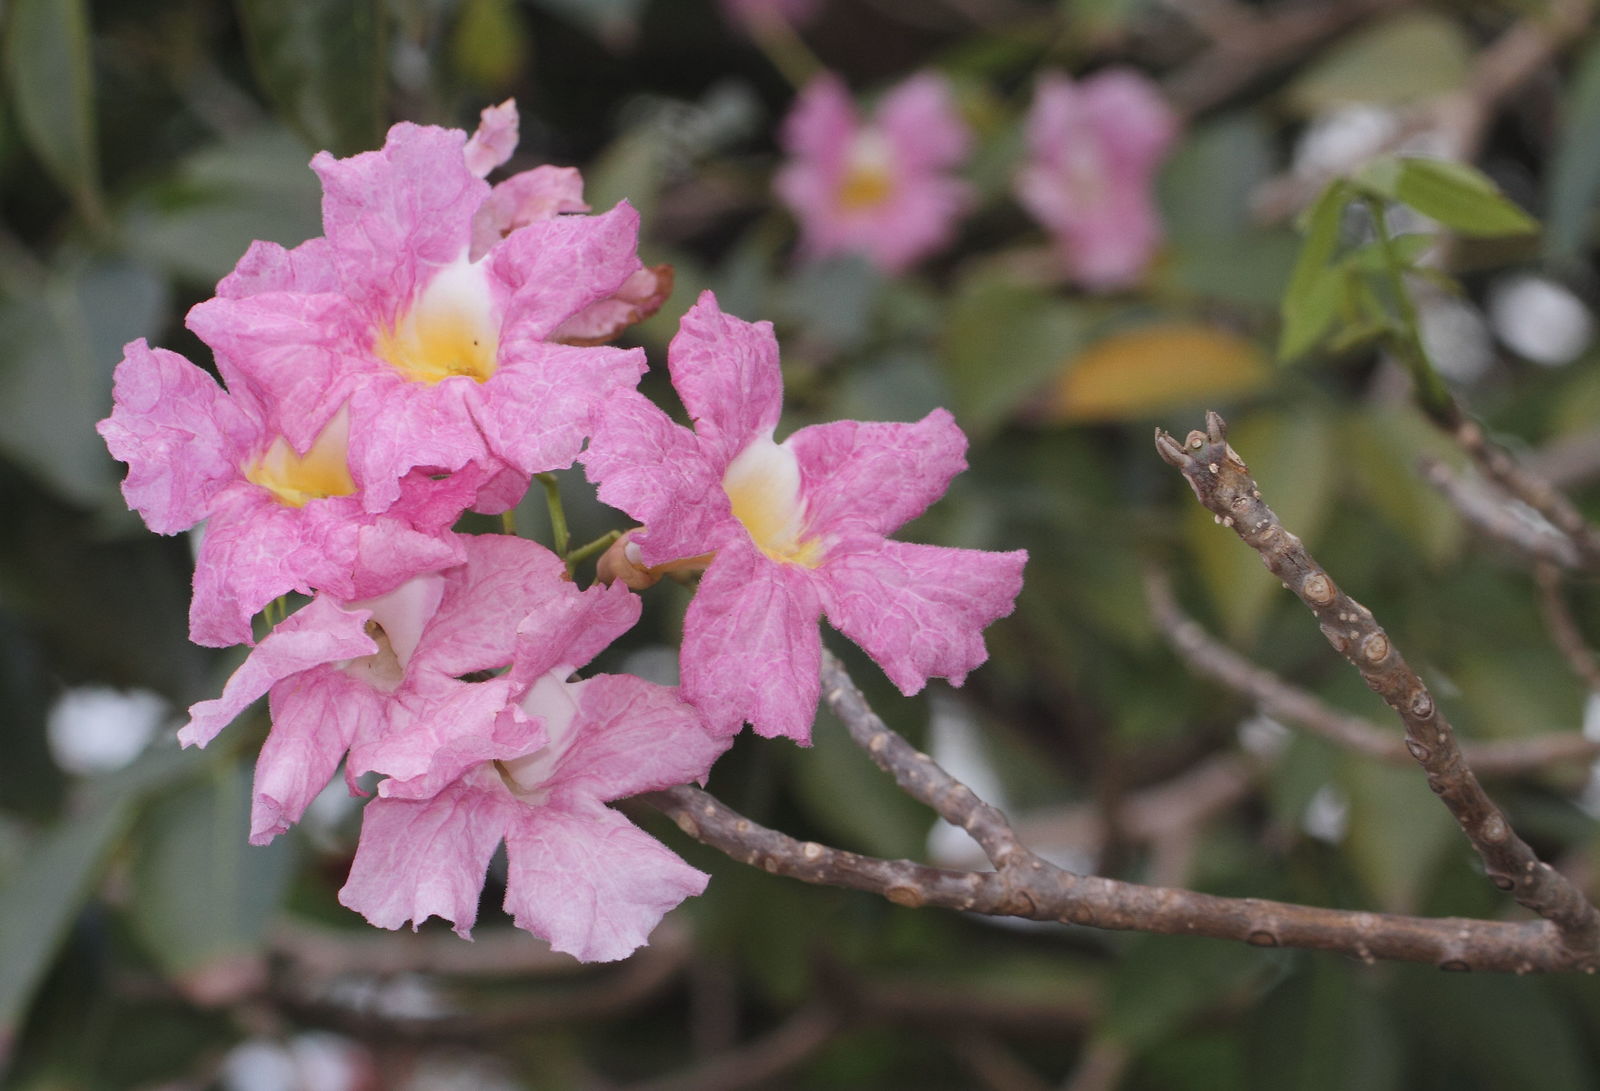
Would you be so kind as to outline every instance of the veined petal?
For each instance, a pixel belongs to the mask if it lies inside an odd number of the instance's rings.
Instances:
[[[457,934],[467,938],[472,928],[491,856],[514,819],[515,801],[501,789],[464,780],[448,785],[434,797],[418,800],[376,798],[364,808],[360,838],[348,879],[339,893],[340,903],[362,914],[373,926],[394,929],[411,920],[414,928],[435,914],[451,922]]]
[[[843,536],[862,531],[879,535],[890,534],[941,497],[955,475],[965,469],[966,438],[948,411],[938,408],[916,423],[896,423],[841,421],[801,428],[784,442],[798,459],[803,482],[803,496],[813,533]]]
[[[519,140],[519,117],[514,98],[480,111],[480,124],[467,142],[464,151],[464,159],[470,173],[481,179],[511,158]]]
[[[219,493],[239,478],[237,460],[260,431],[209,375],[178,354],[165,350],[151,350],[143,339],[129,343],[115,373],[112,414],[96,426],[113,456],[130,467],[121,489],[130,508],[138,511],[153,532],[169,535],[190,528],[208,516]]]
[[[681,657],[683,695],[702,713],[712,733],[732,735],[748,720],[762,736],[785,736],[808,745],[819,692],[820,638],[817,628],[821,607],[810,570],[768,560],[748,543],[729,543],[706,572],[686,612]]]
[[[552,601],[564,601],[579,595],[559,558],[536,542],[504,535],[480,535],[466,537],[466,563],[447,574],[445,595],[422,636],[411,661],[412,669],[452,677],[505,666],[510,662],[517,645],[517,624]]]
[[[189,723],[177,733],[183,746],[205,746],[220,730],[279,681],[322,664],[373,654],[378,646],[365,630],[368,611],[348,610],[334,601],[319,596],[273,629],[250,654],[226,684],[220,697],[192,705]]]
[[[643,350],[559,345],[533,339],[515,330],[502,346],[502,366],[474,400],[474,418],[492,454],[528,475],[571,466],[581,451],[584,439],[591,433],[596,410],[613,394],[633,388],[648,366]]]
[[[575,737],[547,783],[553,800],[579,796],[608,801],[691,782],[703,781],[714,761],[727,749],[728,739],[711,736],[695,708],[683,701],[677,691],[630,675],[599,675],[585,681],[581,695]]]
[[[477,261],[508,234],[533,222],[550,219],[560,214],[588,212],[590,207],[583,201],[583,179],[576,168],[543,165],[514,175],[497,184],[474,216],[471,259]]]
[[[762,435],[770,437],[778,422],[782,406],[782,380],[777,342],[770,322],[750,323],[722,312],[713,293],[707,290],[684,316],[668,350],[668,365],[673,383],[699,435],[710,446],[710,456],[725,465],[743,449],[751,438]]]
[[[981,631],[991,622],[1010,613],[1022,582],[1022,569],[1028,557],[1024,551],[1001,553],[885,541],[880,549],[845,555],[831,561],[818,583],[829,622],[863,648],[906,696],[920,691],[930,677],[947,677],[955,686],[987,658]]]
[[[689,865],[616,812],[594,801],[571,809],[548,806],[517,810],[507,838],[508,873],[505,906],[518,926],[546,938],[553,948],[589,962],[622,959],[646,942],[651,931],[670,908],[703,891],[709,877]]]
[[[563,216],[531,223],[511,233],[485,256],[493,275],[513,289],[503,321],[503,339],[515,333],[523,338],[548,340],[557,328],[593,303],[612,297],[641,265],[637,256],[638,213],[625,202],[599,216]]]

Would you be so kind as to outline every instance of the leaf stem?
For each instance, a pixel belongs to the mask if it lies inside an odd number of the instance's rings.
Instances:
[[[559,556],[565,557],[570,543],[570,536],[560,496],[559,483],[554,474],[546,472],[534,475],[536,480],[544,487],[552,530],[554,552]]]
[[[1398,253],[1387,223],[1385,202],[1372,194],[1363,194],[1361,199],[1371,215],[1383,264],[1394,294],[1399,328],[1392,331],[1391,344],[1410,372],[1422,407],[1432,418],[1451,427],[1459,417],[1459,410],[1454,398],[1433,366],[1422,338],[1416,307],[1405,282],[1405,266]]]

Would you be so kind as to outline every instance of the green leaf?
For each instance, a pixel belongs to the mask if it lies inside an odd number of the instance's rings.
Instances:
[[[945,327],[940,353],[959,418],[968,431],[980,434],[997,426],[1033,395],[1044,389],[1065,363],[1085,343],[1093,321],[1087,309],[1060,301],[1040,286],[1018,283],[993,272],[979,271],[960,285]]]
[[[1563,99],[1560,133],[1556,141],[1546,177],[1544,257],[1554,260],[1575,260],[1587,249],[1596,204],[1600,199],[1600,40],[1595,40],[1584,53]]]
[[[1480,238],[1532,233],[1539,224],[1504,196],[1489,177],[1469,165],[1440,159],[1406,157],[1377,159],[1360,172],[1355,183],[1370,192],[1406,205],[1461,234]]]
[[[1349,185],[1337,179],[1326,188],[1311,207],[1304,220],[1305,240],[1295,264],[1280,306],[1282,325],[1278,350],[1279,360],[1289,361],[1309,350],[1329,327],[1334,319],[1341,294],[1342,272],[1333,267],[1333,259],[1338,245],[1344,210],[1350,198]]]
[[[1385,911],[1403,913],[1416,911],[1443,851],[1460,843],[1454,821],[1432,793],[1417,768],[1376,763],[1362,756],[1348,755],[1340,762],[1338,782],[1349,803],[1349,822],[1343,846],[1354,870]]]
[[[1285,957],[1279,952],[1264,951],[1242,944],[1151,934],[1132,938],[1120,961],[1118,972],[1111,978],[1102,1027],[1108,1036],[1137,1050],[1149,1047],[1182,1028],[1193,1018],[1215,1010],[1231,992],[1247,995]]]
[[[0,338],[9,348],[0,359],[0,381],[4,382],[7,397],[0,399],[0,449],[66,496],[86,505],[100,505],[111,496],[118,473],[93,427],[110,409],[111,376],[125,342],[153,332],[167,305],[167,286],[143,267],[120,261],[107,260],[55,270],[31,294],[0,301]]]
[[[230,978],[259,954],[263,936],[275,916],[292,876],[294,840],[283,836],[265,847],[249,845],[250,773],[242,767],[217,766],[210,775],[165,796],[148,808],[138,827],[131,908],[133,926],[158,962],[173,976],[199,990],[227,988]]]
[[[269,96],[279,105],[287,120],[314,146],[342,156],[377,147],[382,141],[386,117],[387,29],[384,0],[298,0],[292,4],[274,0],[238,0],[237,7],[258,79]]]
[[[1363,103],[1400,104],[1434,96],[1460,87],[1467,77],[1473,52],[1472,44],[1453,18],[1427,11],[1402,12],[1345,37],[1295,80],[1287,92],[1290,106],[1303,116],[1312,116],[1342,107]]]
[[[824,704],[819,709],[813,736],[814,747],[795,756],[795,784],[811,820],[842,847],[890,858],[917,858],[923,855],[933,815],[904,793],[849,739],[843,726]]]
[[[1397,1091],[1406,1086],[1403,1067],[1406,1056],[1399,1022],[1388,1013],[1384,994],[1378,991],[1369,973],[1321,955],[1301,959],[1297,973],[1286,979],[1263,998],[1243,1035],[1249,1043],[1251,1078],[1245,1086],[1254,1089],[1294,1088],[1298,1091]]]
[[[172,176],[140,193],[124,210],[121,221],[130,250],[174,274],[208,287],[230,272],[253,240],[267,240],[291,247],[320,233],[320,187],[315,174],[309,169],[304,144],[284,128],[267,126],[242,133],[183,159]]]
[[[181,753],[174,747],[152,752],[127,769],[85,787],[92,803],[44,833],[17,866],[7,872],[0,890],[0,1069],[4,1066],[31,997],[49,967],[79,909],[93,887],[111,853],[128,826],[140,797],[189,773],[198,761],[194,753]]]
[[[5,80],[21,130],[29,145],[52,176],[69,192],[81,213],[95,220],[100,216],[99,175],[93,95],[90,30],[85,0],[13,0],[6,23]]]

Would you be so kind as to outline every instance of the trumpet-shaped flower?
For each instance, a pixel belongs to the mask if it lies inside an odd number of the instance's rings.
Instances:
[[[500,682],[513,688],[518,698],[488,726],[449,716],[429,716],[438,727],[426,767],[409,776],[390,776],[365,810],[359,846],[340,900],[380,927],[394,928],[438,914],[465,937],[473,926],[490,856],[503,839],[507,848],[508,870],[505,905],[517,924],[583,960],[617,960],[641,945],[666,911],[703,889],[707,878],[604,804],[612,800],[703,778],[726,744],[707,734],[697,713],[670,689],[629,676],[600,675],[574,682],[570,676],[638,617],[638,600],[620,587],[582,592],[565,582],[562,593],[546,595],[520,623],[511,667]]]
[[[368,511],[383,511],[398,495],[397,482],[413,469],[452,473],[470,465],[527,474],[569,466],[583,444],[592,410],[612,391],[633,385],[646,366],[641,351],[559,344],[561,326],[618,293],[642,268],[636,255],[637,214],[625,204],[600,216],[554,216],[517,227],[472,261],[474,221],[490,194],[489,185],[468,169],[463,132],[398,124],[382,150],[338,160],[322,152],[311,163],[324,182],[324,235],[292,250],[256,242],[212,298],[190,310],[189,326],[214,349],[231,389],[245,383],[276,409],[294,449],[303,450],[328,426],[332,404],[349,406],[349,470]]]
[[[900,272],[947,242],[958,218],[972,201],[970,186],[950,174],[968,152],[969,132],[952,105],[946,81],[927,72],[911,78],[885,96],[870,123],[859,119],[845,85],[832,75],[821,76],[804,89],[783,128],[783,144],[791,158],[775,178],[776,191],[800,220],[802,256],[812,259],[843,253],[860,253],[885,273]]]
[[[386,593],[417,574],[460,563],[465,554],[448,528],[479,492],[482,474],[466,474],[439,482],[413,472],[394,484],[400,498],[381,515],[365,510],[347,462],[348,414],[342,406],[317,406],[322,427],[294,444],[284,421],[244,389],[224,391],[213,378],[180,355],[134,341],[115,371],[114,410],[98,427],[114,457],[130,465],[122,488],[127,501],[157,533],[173,534],[206,522],[197,557],[190,617],[191,639],[203,645],[224,646],[251,641],[251,618],[270,601],[289,592],[325,591],[344,600]]]
[[[497,718],[517,701],[525,687],[501,676],[469,683],[459,679],[509,667],[517,644],[518,625],[531,613],[583,609],[594,628],[583,648],[593,655],[637,618],[638,602],[633,596],[596,591],[580,596],[559,559],[536,543],[503,535],[463,536],[464,563],[445,572],[423,575],[382,596],[346,604],[324,594],[279,624],[257,646],[215,699],[195,704],[178,737],[183,744],[204,746],[261,695],[270,694],[272,729],[256,766],[251,841],[263,844],[292,825],[349,752],[347,779],[372,770],[404,778],[427,772],[444,742],[474,735],[492,736]],[[526,727],[526,742],[538,732]]]
[[[685,616],[681,661],[683,691],[719,733],[735,733],[746,720],[760,733],[808,741],[819,688],[821,614],[869,653],[907,696],[938,675],[958,684],[987,657],[980,630],[1012,609],[1026,555],[902,543],[886,537],[942,495],[951,477],[965,467],[965,438],[948,413],[938,409],[916,424],[839,422],[802,428],[780,443],[774,438],[782,397],[777,345],[769,323],[747,323],[723,313],[708,292],[686,316],[669,350],[669,370],[696,429],[687,430],[638,394],[621,395],[609,403],[583,461],[602,498],[646,525],[632,537],[645,567],[715,553]]]
[[[1068,273],[1088,288],[1099,291],[1127,287],[1139,279],[1161,243],[1162,230],[1152,191],[1153,174],[1177,134],[1177,118],[1148,78],[1132,70],[1107,69],[1076,83],[1058,73],[1040,81],[1027,122],[1029,158],[1015,179],[1016,192],[1023,206],[1051,233]]]

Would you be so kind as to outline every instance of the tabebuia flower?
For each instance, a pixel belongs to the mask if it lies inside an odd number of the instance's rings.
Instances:
[[[1115,290],[1136,284],[1159,248],[1163,232],[1153,193],[1153,175],[1177,134],[1178,120],[1151,79],[1132,69],[1106,69],[1077,82],[1057,73],[1040,80],[1027,121],[1028,159],[1016,176],[1015,189],[1021,204],[1051,233],[1067,274],[1093,291]]]
[[[695,427],[691,432],[635,392],[622,393],[608,402],[583,460],[603,499],[645,525],[628,543],[646,568],[712,555],[686,615],[680,659],[683,691],[717,733],[731,734],[748,720],[760,734],[808,742],[819,691],[821,614],[866,651],[906,695],[914,694],[936,675],[957,684],[986,658],[981,629],[1013,609],[1026,552],[999,553],[893,541],[887,536],[926,509],[965,466],[965,438],[947,411],[937,409],[917,423],[836,422],[802,428],[780,442],[774,437],[783,402],[778,347],[769,322],[749,323],[723,313],[708,291],[686,315],[668,351],[669,374]]]
[[[572,674],[638,619],[639,599],[620,586],[576,589],[555,557],[532,543],[503,537],[492,555],[519,567],[524,586],[479,576],[446,595],[406,670],[415,674],[429,655],[452,659],[427,665],[433,680],[410,697],[407,717],[429,729],[392,728],[358,762],[389,774],[364,812],[359,845],[340,901],[383,928],[440,915],[465,937],[473,926],[490,857],[503,840],[508,860],[505,907],[517,924],[583,960],[614,960],[638,948],[668,909],[703,890],[708,879],[605,804],[614,800],[703,778],[727,744],[707,733],[696,710],[670,689],[627,675],[598,675],[575,681]],[[514,644],[508,671],[486,682],[445,681],[449,672],[504,661],[506,596],[519,599],[513,612],[527,611],[510,634]],[[492,719],[461,715],[449,706],[465,690],[502,686],[511,698]],[[444,626],[446,635],[431,642],[433,626]],[[485,563],[477,552],[467,568]]]
[[[321,426],[293,445],[289,423],[244,387],[225,390],[210,375],[175,352],[150,348],[143,339],[129,343],[115,373],[113,413],[97,426],[113,456],[130,466],[122,488],[126,499],[155,533],[172,534],[206,523],[197,555],[190,615],[190,638],[201,645],[226,646],[252,640],[251,618],[269,602],[287,593],[323,590],[347,600],[384,594],[416,575],[460,563],[465,555],[449,528],[476,497],[484,481],[478,472],[437,480],[422,472],[408,472],[392,484],[397,498],[376,515],[365,507],[348,462],[349,412],[340,401],[314,402]]]
[[[844,253],[860,254],[885,273],[898,273],[949,242],[958,219],[972,201],[971,187],[952,173],[967,154],[971,135],[953,105],[948,83],[936,74],[923,72],[884,95],[871,121],[860,120],[846,86],[832,73],[817,78],[802,91],[782,130],[782,144],[790,158],[775,178],[775,189],[800,222],[800,254],[809,260]]]
[[[554,215],[571,204],[558,201],[545,219],[493,221],[507,232],[486,248],[479,215],[491,195],[490,185],[469,167],[465,132],[400,123],[391,129],[383,149],[340,160],[321,152],[311,164],[323,181],[323,236],[290,250],[263,241],[253,245],[213,298],[192,308],[187,323],[227,364],[230,387],[236,377],[278,408],[290,445],[303,452],[328,424],[332,406],[344,406],[349,418],[349,470],[368,511],[382,511],[397,498],[397,482],[413,469],[446,474],[471,465],[525,476],[570,465],[583,444],[591,411],[610,391],[634,384],[646,366],[641,351],[562,343],[562,327],[627,289],[630,300],[621,317],[637,317],[649,308],[638,287],[637,214],[625,204],[599,216]],[[503,153],[508,118],[486,117],[473,165],[482,170]],[[500,510],[516,499],[497,490],[478,510]],[[586,343],[618,331],[589,323],[580,331]]]

